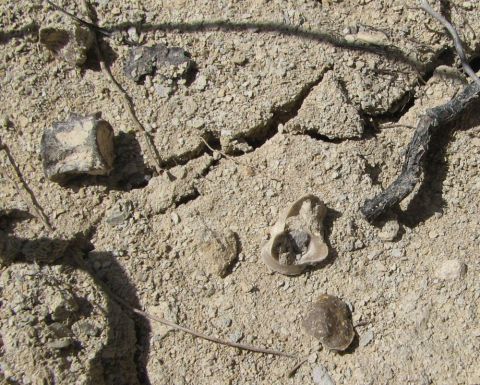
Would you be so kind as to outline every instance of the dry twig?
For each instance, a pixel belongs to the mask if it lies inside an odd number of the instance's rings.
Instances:
[[[14,184],[15,188],[30,209],[49,231],[54,231],[47,216],[38,202],[33,192],[29,187],[23,177],[10,151],[8,146],[0,140],[0,150],[3,150],[7,156],[10,167],[6,167],[2,170],[2,174]]]
[[[78,266],[83,270],[89,273],[95,281],[106,293],[110,297],[128,311],[146,318],[153,321],[161,323],[175,329],[192,335],[199,338],[223,345],[249,351],[265,354],[269,354],[291,358],[296,358],[296,355],[276,350],[263,348],[241,343],[236,343],[228,341],[202,333],[167,320],[163,318],[157,317],[136,308],[132,306],[122,298],[118,296],[109,289],[102,280],[97,277],[96,275],[79,256],[74,256],[75,260]]]
[[[246,171],[247,171],[249,175],[253,175],[254,173],[253,168],[248,165],[244,164],[233,157],[228,155],[220,150],[216,150],[208,144],[208,143],[204,138],[200,136],[200,138],[206,146],[207,148],[213,152],[217,152],[222,156],[227,159],[230,160],[240,167],[244,167]]]

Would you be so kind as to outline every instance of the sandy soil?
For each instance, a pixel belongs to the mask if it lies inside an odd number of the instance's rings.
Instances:
[[[419,116],[428,108],[449,101],[467,82],[443,27],[416,7],[416,1],[204,0],[92,1],[100,25],[112,33],[100,43],[113,74],[132,99],[139,118],[151,136],[167,172],[157,176],[142,135],[137,132],[119,94],[100,70],[93,50],[82,54],[82,41],[67,54],[54,54],[39,42],[39,32],[46,27],[75,29],[71,19],[41,2],[0,1],[0,138],[7,145],[25,182],[52,223],[53,232],[45,228],[13,181],[4,175],[0,180],[0,335],[0,382],[8,384],[249,384],[329,384],[325,370],[335,384],[480,384],[480,237],[480,119],[478,103],[435,137],[422,183],[413,194],[375,225],[365,222],[358,209],[396,177]],[[75,113],[86,116],[97,112],[114,128],[116,161],[110,176],[80,176],[60,185],[43,174],[40,140],[45,129]],[[316,194],[328,207],[324,233],[330,250],[327,261],[294,278],[271,272],[260,258],[260,250],[281,210],[306,193]],[[330,351],[301,328],[308,306],[324,293],[337,296],[349,305],[357,337],[345,353]],[[229,340],[285,351],[308,359],[291,379],[284,376],[296,363],[295,359],[242,351],[198,339],[129,313],[114,299],[112,292],[133,306],[200,331]],[[161,69],[135,82],[124,71],[132,47],[158,44],[185,49],[193,66]],[[459,28],[470,58],[480,54],[480,1],[442,1],[442,11]],[[83,10],[73,2],[62,0],[57,3],[80,17]],[[13,170],[4,152],[0,152],[2,170]]]

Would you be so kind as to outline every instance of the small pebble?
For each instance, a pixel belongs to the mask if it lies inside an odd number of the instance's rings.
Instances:
[[[229,335],[229,340],[234,343],[238,343],[243,337],[243,332],[238,330]]]
[[[453,260],[448,260],[443,263],[436,271],[435,276],[440,279],[445,280],[453,280],[461,278],[466,274],[467,267],[464,263],[456,259],[451,259]]]
[[[360,337],[359,344],[360,347],[364,347],[368,345],[373,340],[374,336],[374,334],[372,330],[370,330],[366,332]]]
[[[335,385],[335,383],[327,371],[327,370],[324,366],[320,365],[316,367],[315,367],[312,372],[312,376],[314,384],[319,385]]]

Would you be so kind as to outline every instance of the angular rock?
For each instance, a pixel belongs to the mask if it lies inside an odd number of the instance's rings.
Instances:
[[[205,262],[205,269],[212,274],[224,278],[228,273],[229,269],[236,260],[238,255],[236,233],[229,231],[224,234],[211,231],[207,231],[206,238],[199,248],[199,252],[203,261]]]
[[[100,175],[107,175],[113,169],[114,153],[113,130],[109,123],[101,119],[96,115],[91,115],[84,117],[72,114],[66,122],[56,123],[44,131],[41,142],[41,154],[45,174],[49,179],[59,182],[63,181],[69,177],[81,174]]]
[[[393,241],[398,235],[400,228],[398,221],[394,220],[389,220],[382,226],[381,230],[378,234],[378,236],[381,240],[389,242]]]
[[[312,372],[312,377],[314,384],[319,385],[335,385],[335,383],[324,366],[320,365],[314,368]]]
[[[174,47],[170,48],[163,44],[158,44],[151,47],[140,46],[131,49],[127,60],[124,66],[124,71],[126,75],[133,79],[137,83],[143,81],[146,75],[150,75],[159,74],[166,78],[179,78],[184,77],[193,66],[193,61],[188,55],[186,51],[178,47]]]
[[[321,83],[313,88],[309,95],[306,97],[296,117],[287,122],[284,129],[289,132],[304,133],[309,133],[326,136],[330,139],[344,139],[359,138],[363,135],[364,129],[364,123],[358,111],[350,102],[345,90],[339,81],[335,77],[332,71],[326,73]]]
[[[76,66],[80,66],[84,64],[87,58],[87,51],[91,48],[94,41],[94,34],[89,28],[69,23],[70,24],[55,25],[51,25],[41,28],[39,32],[39,39],[42,44],[56,55],[72,65]]]
[[[303,326],[307,333],[318,339],[329,349],[342,351],[348,348],[352,342],[355,335],[349,309],[346,303],[345,303],[335,296],[323,294],[319,298],[311,307],[309,312],[303,321]]]
[[[147,192],[147,209],[154,214],[164,213],[169,208],[180,202],[184,201],[197,194],[196,185],[197,181],[211,165],[213,161],[211,156],[206,154],[191,161],[187,165],[181,166],[177,166],[169,170],[173,178],[165,173],[157,177],[151,179],[146,190]]]
[[[448,260],[443,263],[437,270],[435,274],[437,278],[444,280],[453,280],[461,278],[465,275],[467,269],[466,264],[456,259],[451,259],[453,260]]]

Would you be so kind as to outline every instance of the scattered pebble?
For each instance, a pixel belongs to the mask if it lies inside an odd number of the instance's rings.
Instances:
[[[396,238],[397,238],[400,228],[398,221],[394,220],[388,220],[383,226],[381,230],[378,234],[378,236],[381,240],[391,242]]]
[[[223,278],[227,275],[232,265],[236,260],[238,255],[237,244],[237,237],[235,233],[230,231],[224,234],[206,230],[204,242],[199,247],[199,252],[203,265],[208,272]]]
[[[49,25],[41,28],[40,27],[39,36],[40,43],[56,55],[72,65],[77,66],[82,66],[85,62],[87,58],[87,52],[92,47],[94,40],[94,34],[89,28],[69,22],[69,23]]]
[[[241,341],[244,336],[242,331],[238,330],[229,335],[229,341],[234,342],[232,343],[237,343]]]
[[[335,383],[327,371],[327,370],[324,366],[320,365],[314,368],[312,372],[312,377],[314,384],[319,385],[335,385]]]
[[[366,346],[372,342],[374,338],[374,334],[372,330],[368,330],[368,331],[361,335],[359,342],[359,346],[361,347],[365,347]]]
[[[448,260],[443,263],[436,271],[435,276],[440,279],[445,280],[453,280],[461,278],[465,275],[467,270],[467,266],[462,262],[456,259],[451,259],[453,260]]]

